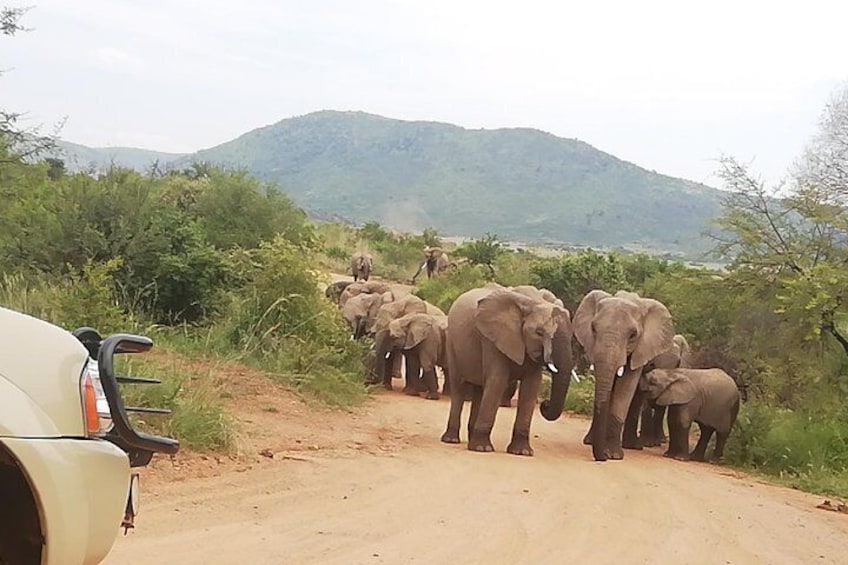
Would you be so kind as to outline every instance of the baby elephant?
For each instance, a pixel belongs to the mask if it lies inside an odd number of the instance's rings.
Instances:
[[[680,460],[704,461],[707,445],[714,431],[717,435],[714,451],[711,460],[716,463],[721,460],[726,441],[738,414],[740,402],[740,394],[734,380],[725,372],[720,369],[655,369],[642,376],[639,387],[660,406],[668,406],[669,448],[664,455]],[[700,428],[700,439],[690,456],[688,439],[690,427],[693,421],[698,423]]]

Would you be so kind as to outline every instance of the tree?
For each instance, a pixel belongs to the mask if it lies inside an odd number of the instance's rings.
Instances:
[[[724,234],[716,237],[719,252],[732,260],[731,269],[736,279],[754,287],[768,287],[779,304],[776,311],[798,328],[809,343],[824,335],[833,339],[848,357],[848,341],[839,322],[848,315],[848,206],[848,88],[843,87],[834,96],[822,115],[818,132],[786,181],[770,188],[735,159],[726,157],[721,160],[720,176],[731,191],[723,203],[723,213],[717,222]]]
[[[502,244],[496,234],[486,233],[483,238],[475,240],[465,244],[457,250],[457,255],[466,257],[472,264],[484,266],[488,269],[493,278],[495,274],[493,265],[499,256],[505,252]]]
[[[6,109],[0,107],[0,164],[12,164],[19,163],[24,159],[34,157],[47,151],[55,149],[57,136],[64,122],[55,125],[53,133],[42,136],[40,127],[24,128],[18,123],[24,114]],[[22,25],[21,20],[30,8],[1,6],[0,11],[0,35],[10,37],[20,32],[29,30]]]

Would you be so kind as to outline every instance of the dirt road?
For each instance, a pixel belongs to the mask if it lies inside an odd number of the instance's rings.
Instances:
[[[848,563],[848,516],[814,509],[823,498],[766,485],[710,464],[681,463],[661,458],[658,450],[627,452],[625,461],[596,463],[581,442],[588,421],[571,416],[549,423],[536,415],[533,422],[535,457],[525,458],[505,454],[515,408],[500,410],[493,438],[497,453],[470,453],[461,445],[440,444],[448,406],[447,398],[436,402],[386,392],[352,413],[317,411],[267,385],[258,384],[252,389],[240,391],[245,455],[236,461],[189,457],[175,465],[165,459],[145,471],[142,509],[135,531],[118,539],[107,564],[181,563],[324,564],[421,563],[565,563],[575,558],[596,563]]]

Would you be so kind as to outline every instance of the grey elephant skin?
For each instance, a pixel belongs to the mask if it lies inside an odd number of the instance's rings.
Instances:
[[[367,281],[369,279],[373,266],[373,258],[370,253],[358,252],[351,257],[351,271],[355,282],[359,280]]]
[[[656,369],[645,374],[640,381],[640,388],[659,405],[668,406],[669,446],[666,456],[682,460],[705,461],[706,450],[712,434],[716,434],[715,446],[711,460],[718,463],[721,459],[727,439],[738,415],[741,398],[736,382],[722,369],[678,369],[670,370]],[[698,422],[701,437],[690,455],[688,438],[692,422]]]
[[[424,261],[411,280],[414,284],[421,271],[426,269],[428,279],[442,275],[449,267],[451,262],[447,253],[439,247],[428,247],[424,248]]]
[[[657,405],[654,400],[646,398],[641,389],[637,388],[625,421],[622,440],[622,446],[626,449],[639,449],[660,446],[664,439],[664,422],[666,407]],[[642,370],[642,375],[654,369],[691,368],[690,361],[690,349],[687,339],[681,334],[676,334],[673,338],[672,347],[649,362]],[[637,427],[640,431],[637,437]]]
[[[468,422],[468,450],[493,452],[490,436],[500,401],[510,381],[520,380],[519,397],[511,441],[507,448],[508,453],[530,456],[534,453],[529,441],[530,428],[544,366],[553,367],[551,399],[543,404],[542,413],[548,419],[556,419],[561,414],[572,364],[571,345],[572,330],[569,312],[558,305],[495,285],[472,290],[458,297],[448,312],[448,363],[451,386],[451,406],[446,430],[440,439],[447,443],[460,443],[459,432],[465,387],[471,388],[471,411]]]
[[[391,321],[385,331],[375,343],[376,359],[387,359],[393,354],[402,352],[406,360],[407,382],[406,393],[417,396],[418,390],[410,380],[410,375],[422,374],[422,384],[427,394],[426,399],[436,400],[440,399],[436,371],[436,366],[441,367],[445,374],[445,382],[448,383],[447,354],[447,317],[443,315],[436,315],[425,313],[411,313]],[[384,372],[386,364],[382,365]]]
[[[376,374],[387,390],[392,390],[392,379],[394,370],[390,371],[389,367],[399,367],[400,359],[405,359],[406,365],[406,381],[403,392],[410,395],[417,395],[421,388],[419,377],[419,367],[412,366],[416,362],[409,356],[405,355],[403,351],[392,349],[389,345],[391,341],[389,333],[389,326],[391,322],[409,314],[429,314],[435,316],[445,316],[444,312],[416,296],[412,295],[405,295],[395,299],[391,293],[386,293],[382,295],[382,303],[377,311],[371,330],[374,335],[374,347],[377,352],[383,352],[375,357]]]
[[[663,304],[655,300],[641,297],[633,293],[620,291],[613,296],[603,290],[593,290],[584,297],[574,315],[574,334],[594,366],[595,378],[594,408],[591,426],[583,442],[591,445],[594,460],[623,459],[622,440],[623,425],[637,388],[643,367],[650,361],[671,347],[674,330],[671,314]]]

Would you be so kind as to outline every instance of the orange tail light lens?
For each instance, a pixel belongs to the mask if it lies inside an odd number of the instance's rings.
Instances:
[[[84,388],[83,392],[84,400],[84,409],[86,429],[89,434],[97,434],[100,430],[100,425],[99,416],[97,410],[97,405],[95,389],[90,376],[87,373],[84,379]]]

